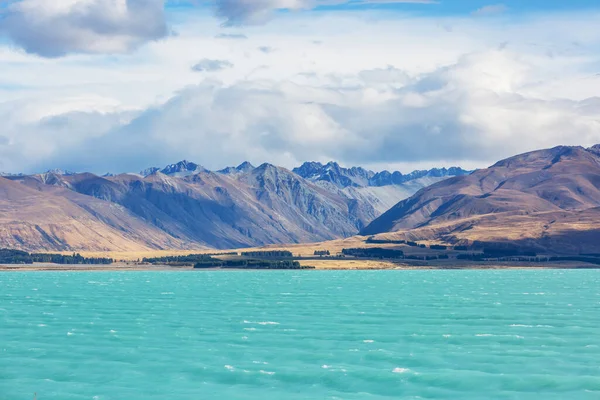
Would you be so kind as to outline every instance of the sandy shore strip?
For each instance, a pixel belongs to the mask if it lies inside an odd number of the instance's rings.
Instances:
[[[600,266],[596,265],[574,262],[524,263],[492,262],[488,263],[472,262],[434,262],[427,264],[393,262],[374,260],[327,260],[311,260],[301,261],[302,266],[313,266],[317,270],[494,270],[517,269],[600,269]],[[84,272],[103,271],[123,272],[148,271],[213,271],[242,270],[265,271],[275,271],[275,269],[213,268],[194,269],[190,266],[177,267],[165,265],[152,265],[128,263],[117,263],[106,265],[64,265],[45,263],[38,264],[0,265],[0,271],[24,272],[29,271],[80,271]],[[301,271],[314,271],[309,269]]]
[[[37,264],[18,264],[0,265],[0,271],[87,271],[85,272],[94,271],[172,271],[185,270],[189,271],[195,269],[192,267],[175,267],[163,265],[141,265],[118,263],[103,265],[73,265],[41,263]]]

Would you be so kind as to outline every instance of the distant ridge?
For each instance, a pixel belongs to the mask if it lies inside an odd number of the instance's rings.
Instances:
[[[467,175],[473,171],[467,171],[457,167],[445,168],[435,168],[428,170],[417,170],[405,175],[397,171],[391,172],[386,170],[376,173],[360,167],[343,168],[337,162],[330,162],[324,165],[317,162],[306,162],[301,166],[293,169],[294,172],[303,177],[312,181],[323,181],[330,182],[341,188],[352,186],[357,187],[373,186],[378,187],[392,185],[400,185],[418,179],[426,177],[439,178]]]
[[[434,168],[427,170],[416,170],[404,175],[398,171],[390,172],[386,170],[375,172],[359,167],[344,168],[336,162],[331,161],[326,164],[318,162],[305,162],[301,166],[293,168],[292,171],[304,178],[314,182],[320,181],[331,182],[342,188],[351,186],[358,187],[372,186],[377,187],[392,185],[400,185],[418,179],[427,177],[438,178],[445,178],[470,174],[471,172],[458,167],[442,168]],[[201,165],[187,160],[183,160],[163,167],[149,167],[139,172],[140,176],[146,177],[158,173],[174,177],[183,177],[210,171]],[[247,172],[255,168],[250,162],[245,161],[236,167],[227,167],[215,172],[225,174]],[[77,172],[59,169],[50,169],[43,173],[49,174],[69,176],[77,174]],[[0,176],[12,177],[19,176],[27,176],[27,174],[19,173],[8,173],[0,172]],[[104,173],[102,177],[109,177],[119,175],[114,173]],[[600,145],[596,151],[600,152]]]
[[[439,178],[469,175],[473,171],[467,171],[457,167],[452,167],[448,169],[444,168],[435,168],[428,170],[417,170],[405,175],[397,171],[391,173],[388,171],[383,171],[376,174],[368,181],[371,186],[383,186],[395,184],[401,184],[418,179],[426,177],[432,177]]]
[[[150,167],[148,168],[143,170],[138,173],[142,176],[146,177],[160,171],[161,169],[162,168],[154,167]]]
[[[167,166],[162,169],[155,167],[151,167],[144,170],[139,173],[143,176],[148,176],[160,172],[166,175],[176,177],[183,177],[192,175],[207,171],[205,168],[195,163],[184,160],[180,161],[180,162],[173,164]]]
[[[228,174],[243,173],[251,171],[256,168],[252,165],[252,164],[246,161],[237,166],[238,167],[228,167],[218,171],[220,173],[224,174]]]
[[[196,174],[203,172],[208,172],[205,168],[195,163],[184,160],[174,164],[169,165],[160,171],[162,173],[170,176],[183,177],[188,176]]]
[[[76,174],[75,172],[63,170],[61,169],[53,169],[46,171],[46,174],[48,174],[63,175],[68,176]]]

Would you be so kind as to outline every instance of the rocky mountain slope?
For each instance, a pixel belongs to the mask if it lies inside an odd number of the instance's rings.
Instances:
[[[376,173],[360,167],[345,168],[334,162],[330,162],[324,165],[317,162],[306,162],[301,166],[293,169],[293,172],[313,182],[329,182],[340,188],[353,187],[379,187],[393,185],[400,185],[423,178],[440,179],[456,176],[468,175],[471,171],[467,171],[457,167],[445,168],[436,168],[429,170],[418,170],[405,175],[398,171],[390,172],[386,170]]]
[[[350,236],[355,234],[397,201],[412,194],[430,181],[438,181],[440,177],[424,177],[399,185],[371,186],[369,180],[376,175],[361,168],[344,169],[333,163],[320,167],[323,180],[314,176],[306,178],[300,174],[268,164],[255,167],[248,162],[213,173],[194,163],[184,161],[162,168],[150,168],[139,174],[127,174],[98,176],[90,173],[68,173],[56,170],[41,174],[8,176],[0,181],[0,202],[12,211],[3,215],[5,219],[0,224],[0,245],[31,250],[133,250],[200,247],[229,248],[284,243],[314,242]],[[58,212],[40,212],[34,205],[36,201],[42,205],[39,210],[46,210],[44,204],[54,204]],[[330,165],[336,168],[331,171],[324,170]],[[32,203],[28,199],[32,196],[37,199]],[[23,193],[20,197],[9,193]]]
[[[477,171],[470,175],[452,178],[423,189],[410,198],[402,201],[374,221],[360,233],[367,235],[381,234],[386,237],[404,237],[412,239],[442,241],[452,243],[467,243],[478,242],[495,243],[510,242],[526,246],[571,253],[600,252],[600,145],[589,148],[560,146],[555,148],[531,152],[501,161],[487,169]]]
[[[77,193],[64,186],[47,184],[36,179],[24,178],[25,184],[0,177],[0,248],[19,248],[33,250],[66,250],[75,249],[104,251],[102,250],[132,251],[167,248],[197,248],[201,246],[188,241],[176,238],[139,219],[124,207]],[[55,176],[44,175],[37,178],[56,183]]]
[[[359,167],[345,168],[334,162],[330,162],[324,165],[316,162],[307,162],[292,171],[310,181],[330,191],[335,192],[342,196],[369,204],[380,214],[388,210],[399,201],[411,196],[419,190],[434,183],[456,176],[468,175],[470,172],[457,167],[415,171],[405,175],[397,171],[393,172],[385,171],[376,173]]]

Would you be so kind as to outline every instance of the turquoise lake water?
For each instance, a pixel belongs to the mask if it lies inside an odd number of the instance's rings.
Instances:
[[[503,271],[334,271],[94,272],[0,272],[0,400],[32,399],[35,391],[39,400],[120,399],[168,400],[211,399],[228,400],[351,399],[600,399],[600,270],[507,270]]]

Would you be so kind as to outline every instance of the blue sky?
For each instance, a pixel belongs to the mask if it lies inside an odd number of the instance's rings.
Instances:
[[[482,167],[516,153],[563,144],[589,146],[600,141],[600,6],[589,0],[557,1],[441,1],[437,4],[337,5],[308,10],[313,0],[222,0],[196,8],[181,3],[164,8],[163,0],[24,0],[6,7],[0,25],[0,172],[33,172],[56,168],[97,173],[135,171],[187,159],[215,170],[247,160],[257,165],[266,161],[291,168],[308,160],[404,171],[458,165],[468,169]],[[280,11],[281,5],[295,6],[293,10]]]
[[[409,3],[401,4],[368,4],[354,5],[350,4],[332,7],[320,7],[324,9],[336,9],[343,8],[355,10],[369,8],[389,10],[410,11],[416,11],[420,13],[438,15],[465,15],[487,6],[504,5],[509,13],[516,13],[542,11],[559,11],[589,9],[598,9],[600,6],[596,0],[570,0],[566,1],[560,0],[507,0],[498,2],[482,0],[441,0],[433,4],[413,4]]]
[[[600,9],[600,4],[595,0],[571,0],[567,1],[557,0],[507,0],[495,2],[491,0],[441,0],[431,3],[407,3],[367,4],[355,2],[326,6],[319,6],[315,10],[326,11],[354,10],[352,11],[377,10],[407,12],[414,12],[424,15],[447,16],[468,15],[485,7],[498,6],[497,10],[504,9],[506,13],[515,14],[524,13],[558,11],[558,12]],[[167,5],[167,9],[186,8],[194,8],[193,3],[177,1]],[[212,4],[203,4],[201,8],[211,8]]]

